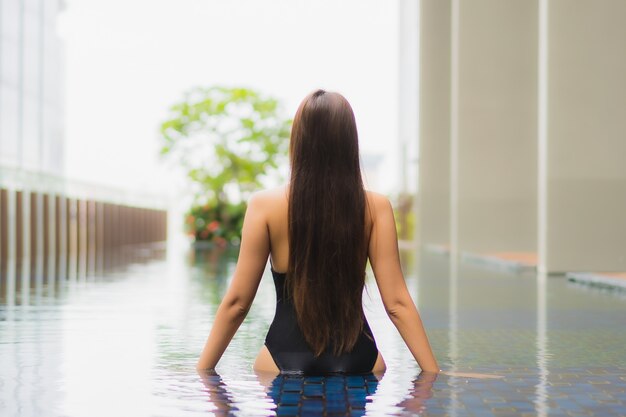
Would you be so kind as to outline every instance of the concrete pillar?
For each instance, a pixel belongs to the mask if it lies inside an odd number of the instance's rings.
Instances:
[[[78,199],[76,202],[77,217],[76,221],[77,227],[77,275],[79,279],[85,279],[87,275],[88,244],[88,232],[87,201],[83,199]]]
[[[8,219],[7,190],[3,188],[0,188],[0,299],[3,297],[6,291],[8,254]]]
[[[545,216],[545,227],[540,237],[546,249],[540,254],[540,267],[549,272],[578,271],[626,271],[626,55],[624,47],[626,36],[626,2],[619,0],[549,0],[548,5],[547,43],[548,47],[547,78],[547,113],[546,140],[543,144],[546,157],[546,173],[540,180],[545,186],[545,198],[540,210]]]
[[[24,235],[25,223],[23,198],[24,192],[21,190],[15,190],[15,197],[15,238],[14,242],[15,246],[15,292],[17,295],[20,291],[22,282],[21,280],[23,268],[24,250]]]
[[[78,273],[78,213],[77,200],[69,197],[66,199],[67,213],[66,211],[67,222],[67,259],[68,265],[67,274],[69,280],[76,280]]]
[[[56,235],[55,243],[56,251],[55,249],[56,278],[61,282],[67,279],[67,269],[68,265],[67,258],[67,243],[68,239],[67,226],[67,204],[65,196],[61,195],[57,195],[55,198],[55,225]]]
[[[38,235],[41,226],[38,223],[38,216],[40,213],[40,194],[36,192],[30,192],[30,236],[29,240],[30,244],[30,263],[31,279],[36,282],[37,272],[37,261],[40,256],[40,252],[38,248],[42,240]]]
[[[56,197],[51,194],[44,194],[44,267],[45,275],[47,279],[48,285],[53,285],[56,279],[57,263],[58,257],[57,253],[59,249],[57,242],[57,238],[59,231],[57,224],[57,210]]]
[[[30,243],[34,253],[32,266],[35,279],[37,286],[41,286],[44,282],[45,260],[45,248],[47,241],[47,234],[45,228],[46,224],[45,219],[46,215],[44,201],[44,194],[41,192],[32,193],[32,200],[34,203],[31,207],[34,218],[32,222],[34,229],[34,233],[31,233],[31,237],[34,241]]]
[[[104,269],[104,248],[105,244],[104,231],[104,209],[107,204],[100,202],[95,202],[96,214],[96,232],[95,230],[96,240],[95,244],[96,252],[95,258],[96,260],[96,273],[98,276],[102,276]]]
[[[120,216],[120,206],[117,204],[113,204],[112,207],[111,230],[112,245],[111,249],[112,255],[112,263],[114,267],[118,266],[121,262],[120,260],[121,254],[119,249],[121,245],[121,237]]]
[[[4,217],[6,222],[4,227],[6,239],[6,254],[5,261],[6,265],[4,269],[5,273],[4,279],[6,284],[5,290],[5,294],[6,305],[11,306],[15,304],[16,270],[17,256],[16,233],[17,214],[16,205],[16,191],[10,188],[4,191],[3,206],[5,213]]]
[[[92,277],[95,275],[96,265],[96,240],[97,242],[96,229],[97,220],[96,217],[96,202],[90,199],[87,203],[87,261],[86,272],[87,276]]]
[[[160,214],[160,223],[161,233],[160,240],[158,241],[162,242],[166,241],[168,237],[168,214],[167,210],[159,210]]]
[[[103,232],[103,267],[107,269],[111,267],[112,261],[111,253],[112,241],[112,204],[108,203],[103,203],[103,224],[102,228]]]
[[[28,303],[30,291],[31,265],[31,200],[30,202],[31,192],[27,189],[25,189],[20,192],[21,197],[20,199],[21,207],[19,207],[20,211],[20,237],[21,255],[18,261],[20,265],[20,276],[21,303]]]
[[[537,31],[538,15],[537,2],[522,0],[472,0],[459,2],[457,68],[451,70],[458,74],[458,106],[457,119],[450,122],[457,125],[457,161],[456,178],[452,178],[452,188],[457,194],[458,250],[474,253],[509,252],[535,252],[537,241],[537,139]]]
[[[128,246],[129,244],[129,212],[130,210],[128,206],[124,205],[120,205],[119,220],[119,225],[120,241],[120,250],[121,258],[120,260],[122,264],[127,264],[129,261],[130,263]]]
[[[42,199],[42,219],[43,223],[42,228],[43,235],[42,248],[43,266],[42,264],[44,281],[46,280],[50,281],[50,276],[53,275],[54,268],[50,268],[50,258],[53,258],[52,252],[54,247],[54,235],[50,233],[52,227],[51,223],[54,224],[54,216],[49,215],[54,205],[52,199],[48,194],[42,193],[41,197]]]
[[[420,12],[420,96],[419,107],[420,111],[419,146],[419,202],[418,239],[423,246],[448,246],[450,239],[450,62],[450,36],[451,0],[422,0]]]

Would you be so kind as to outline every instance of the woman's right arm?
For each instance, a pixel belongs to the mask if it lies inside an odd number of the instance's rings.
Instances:
[[[440,370],[431,348],[419,314],[406,286],[400,263],[396,228],[393,210],[388,198],[380,194],[373,193],[374,210],[372,230],[369,245],[368,255],[382,299],[386,312],[398,330],[405,343],[423,371],[438,373]]]

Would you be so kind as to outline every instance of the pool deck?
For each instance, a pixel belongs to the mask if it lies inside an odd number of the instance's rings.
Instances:
[[[583,283],[591,285],[614,288],[618,288],[626,290],[626,272],[571,272],[566,274],[566,276],[569,281]]]
[[[475,265],[489,269],[510,273],[523,274],[534,274],[537,272],[538,256],[536,252],[519,252],[512,251],[508,252],[496,252],[486,253],[460,252],[460,259],[465,263]],[[565,275],[568,281],[581,283],[594,286],[609,288],[626,289],[626,272],[567,272]],[[445,244],[437,245],[425,245],[426,252],[441,256],[450,256],[450,246]]]
[[[446,244],[425,244],[424,247],[425,251],[432,254],[436,255],[445,256],[449,256],[450,252],[450,246]]]
[[[537,269],[537,254],[532,252],[503,252],[481,253],[461,252],[461,259],[469,263],[478,265],[507,272],[522,273],[534,273]]]
[[[529,272],[533,273],[537,271],[538,255],[534,252],[522,252],[518,251],[496,252],[478,253],[465,251],[460,253],[460,258],[463,262],[506,272],[523,273]],[[444,256],[450,256],[450,246],[446,244],[427,244],[424,249],[429,253]]]

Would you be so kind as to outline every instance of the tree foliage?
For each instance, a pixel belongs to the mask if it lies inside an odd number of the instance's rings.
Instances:
[[[194,213],[194,207],[208,205],[215,207],[240,206],[241,201],[246,201],[251,192],[259,188],[263,177],[278,174],[278,169],[286,160],[291,121],[283,116],[280,104],[276,99],[250,89],[215,86],[207,88],[196,88],[187,92],[182,100],[171,107],[169,118],[161,124],[162,147],[160,152],[163,156],[175,160],[185,171],[187,176],[196,187],[194,205],[188,214]],[[196,239],[204,235],[197,231]]]
[[[186,93],[184,99],[171,107],[170,118],[161,124],[163,143],[161,154],[174,158],[184,167],[190,180],[200,185],[200,192],[203,198],[212,197],[221,202],[230,201],[227,192],[238,192],[240,201],[245,199],[249,193],[261,185],[260,178],[275,171],[286,157],[291,120],[284,118],[277,100],[263,95],[253,90],[242,88],[211,87],[207,88],[196,88]]]

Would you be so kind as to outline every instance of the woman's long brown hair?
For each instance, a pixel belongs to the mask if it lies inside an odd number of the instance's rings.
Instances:
[[[352,350],[363,327],[364,321],[362,302],[367,256],[367,246],[364,221],[367,201],[360,170],[357,128],[352,108],[344,97],[336,93],[317,90],[308,95],[299,106],[293,122],[289,149],[291,166],[288,214],[289,257],[286,288],[293,300],[298,322],[306,341],[317,357],[330,346],[333,353],[338,354]]]

